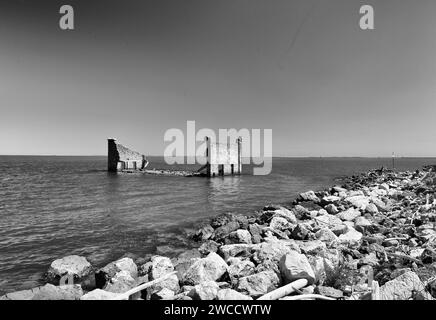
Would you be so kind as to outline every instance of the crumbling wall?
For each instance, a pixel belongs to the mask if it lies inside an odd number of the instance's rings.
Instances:
[[[233,175],[242,173],[241,152],[241,138],[239,138],[234,142],[232,142],[225,144],[213,142],[208,138],[206,138],[207,144],[207,175],[212,177],[215,176]]]
[[[122,145],[117,143],[115,139],[108,139],[108,171],[134,170],[143,169],[146,163],[145,156]]]

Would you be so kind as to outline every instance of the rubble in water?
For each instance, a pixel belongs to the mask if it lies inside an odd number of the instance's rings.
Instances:
[[[96,288],[87,292],[77,290],[72,294],[62,294],[61,299],[79,299],[78,294],[84,294],[82,299],[112,299],[115,293],[125,291],[142,283],[158,279],[166,274],[178,271],[162,282],[143,291],[133,298],[151,299],[206,300],[212,299],[225,300],[230,299],[247,300],[254,299],[297,280],[307,282],[307,286],[281,299],[288,300],[299,298],[314,299],[321,297],[328,299],[363,300],[431,300],[436,298],[436,201],[435,197],[436,177],[431,166],[420,171],[412,172],[397,172],[381,169],[346,178],[342,185],[318,192],[308,191],[300,194],[291,205],[267,205],[261,211],[247,216],[228,214],[218,216],[190,236],[197,242],[199,248],[187,251],[173,259],[161,256],[152,256],[148,261],[126,258],[118,260],[101,269],[91,268],[87,261],[75,256],[74,277],[81,280],[91,272],[96,272]],[[71,261],[57,260],[48,273],[49,279],[58,278],[73,267]],[[6,294],[1,299],[27,298],[35,300],[37,290]],[[79,270],[76,260],[85,265]],[[59,291],[51,290],[50,299]]]

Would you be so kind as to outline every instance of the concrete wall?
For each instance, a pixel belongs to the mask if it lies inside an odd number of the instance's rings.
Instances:
[[[108,139],[108,171],[134,170],[142,169],[142,167],[145,161],[145,156],[122,145],[117,143],[115,139]]]
[[[206,137],[207,145],[207,175],[212,177],[217,176],[240,174],[242,173],[241,152],[241,138],[237,139],[235,142],[231,142],[227,144],[213,143]]]

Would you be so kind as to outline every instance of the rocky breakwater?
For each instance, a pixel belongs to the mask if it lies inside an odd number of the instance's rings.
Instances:
[[[199,247],[185,252],[176,257],[153,256],[148,259],[125,257],[99,269],[95,269],[82,257],[72,256],[54,261],[46,275],[50,285],[5,295],[0,299],[116,299],[119,295],[143,283],[165,279],[131,296],[132,299],[201,300],[237,300],[270,299],[297,300],[301,299],[350,300],[430,300],[436,298],[436,201],[434,197],[436,178],[430,167],[424,170],[413,172],[397,172],[377,170],[345,179],[342,185],[318,192],[309,191],[300,194],[291,205],[267,205],[260,211],[247,216],[228,214],[218,216],[189,236],[198,242]],[[56,286],[64,275],[74,275],[74,285]]]

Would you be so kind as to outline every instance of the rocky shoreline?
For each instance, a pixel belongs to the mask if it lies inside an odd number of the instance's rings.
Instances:
[[[433,166],[414,172],[396,172],[380,169],[347,178],[342,185],[325,190],[304,192],[291,204],[285,206],[269,204],[259,212],[248,215],[221,214],[189,236],[198,242],[199,248],[186,251],[173,259],[156,255],[148,259],[124,257],[101,268],[95,268],[84,257],[70,256],[53,261],[45,276],[46,285],[32,289],[5,294],[0,300],[90,300],[127,299],[122,294],[140,285],[142,289],[130,295],[130,299],[205,300],[241,300],[266,299],[301,300],[305,299],[344,300],[433,300],[436,296],[436,201],[435,197],[436,177]]]

